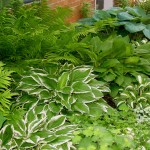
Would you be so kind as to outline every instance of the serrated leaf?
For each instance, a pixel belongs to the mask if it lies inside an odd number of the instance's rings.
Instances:
[[[49,120],[47,124],[47,128],[48,130],[52,129],[57,128],[64,124],[65,122],[66,117],[62,115],[60,115],[52,117],[50,121]]]

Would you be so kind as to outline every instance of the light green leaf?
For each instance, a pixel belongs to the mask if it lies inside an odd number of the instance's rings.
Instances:
[[[74,82],[72,85],[73,91],[75,93],[87,93],[91,91],[90,86],[87,84],[80,81],[76,81],[78,82]]]
[[[66,117],[62,115],[57,115],[59,116],[55,116],[50,119],[50,121],[48,121],[47,126],[47,128],[48,130],[52,129],[57,128],[63,125],[65,122]]]
[[[88,68],[85,67],[83,68],[78,68],[72,71],[70,75],[71,81],[71,82],[82,81],[86,80],[86,79],[89,75],[91,71],[91,68],[86,67]]]
[[[63,73],[58,79],[58,83],[57,88],[60,89],[65,88],[63,87],[67,86],[67,84],[69,80],[69,72],[63,72]]]
[[[124,76],[122,75],[121,75],[117,77],[115,81],[119,86],[123,84],[124,80]]]
[[[46,99],[50,99],[52,97],[49,91],[45,89],[46,90],[42,90],[39,94],[39,97],[41,100]]]
[[[85,104],[80,102],[76,102],[73,107],[74,107],[74,109],[82,113],[89,113],[89,107]]]
[[[104,96],[103,95],[103,94],[100,89],[94,87],[90,88],[92,89],[92,93],[93,93],[96,99],[98,99]]]

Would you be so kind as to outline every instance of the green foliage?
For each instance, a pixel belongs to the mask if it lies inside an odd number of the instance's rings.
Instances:
[[[106,22],[110,20],[115,20],[113,21],[107,25],[107,27],[111,29],[114,28],[117,32],[119,29],[119,33],[117,34],[124,34],[125,31],[128,31],[127,34],[131,33],[131,34],[135,33],[134,34],[138,32],[140,37],[140,33],[143,32],[144,36],[150,39],[149,34],[146,34],[146,32],[150,33],[149,29],[150,19],[149,14],[146,14],[145,10],[144,10],[140,7],[136,6],[132,7],[128,7],[128,6],[124,8],[125,9],[118,7],[115,8],[115,7],[105,11],[106,10],[103,10],[95,11],[95,13],[92,18],[80,20],[79,22],[84,25],[84,24],[87,25],[95,25],[99,27],[101,31],[102,26],[98,25],[103,21],[107,21]],[[106,24],[105,27],[106,28]],[[108,29],[104,29],[106,30]]]
[[[13,61],[18,61],[24,59],[43,58],[46,52],[50,50],[50,48],[55,40],[55,36],[53,32],[61,28],[62,30],[64,25],[65,25],[64,20],[68,15],[67,15],[71,11],[66,8],[57,8],[56,10],[52,10],[47,6],[46,2],[42,1],[41,3],[34,3],[30,5],[23,5],[19,7],[15,8],[14,7],[10,8],[6,8],[1,11],[0,12],[0,49],[1,49],[0,54],[0,59],[2,60]]]
[[[66,117],[62,115],[56,115],[51,112],[48,105],[37,106],[37,103],[34,103],[25,114],[23,118],[20,120],[12,123],[12,125],[6,125],[1,129],[0,136],[0,140],[1,144],[0,148],[9,150],[10,149],[56,149],[60,148],[62,144],[66,143],[70,140],[72,136],[72,132],[76,130],[74,125],[70,125],[65,123],[66,119]]]
[[[10,76],[12,72],[13,71],[9,71],[3,67],[4,65],[1,61],[0,64],[0,119],[1,117],[0,122],[0,128],[4,120],[4,116],[6,117],[8,114],[10,110],[11,102],[10,100],[11,98],[14,94],[11,93],[9,89],[8,89],[11,83],[11,78]]]
[[[95,78],[97,77],[91,72],[93,72],[92,68],[89,66],[83,66],[75,67],[71,65],[66,64],[54,72],[50,73],[43,69],[36,69],[32,68],[30,71],[28,75],[24,76],[23,77],[19,85],[18,89],[28,93],[29,95],[34,96],[37,98],[31,97],[28,101],[28,103],[25,98],[24,100],[24,95],[18,100],[23,103],[23,100],[25,104],[29,103],[30,104],[38,99],[40,104],[47,103],[48,103],[51,110],[55,112],[59,112],[63,109],[67,109],[67,111],[76,111],[82,113],[86,113],[90,115],[94,115],[100,112],[105,109],[106,105],[102,98],[103,96],[103,92],[109,92],[109,88],[105,86],[103,82],[97,81]],[[96,108],[100,110],[97,113],[93,110]]]
[[[129,110],[127,109],[132,108],[135,112],[137,114],[137,118],[139,122],[148,121],[149,121],[150,113],[150,79],[148,78],[143,78],[140,76],[137,77],[138,83],[139,84],[129,85],[124,89],[120,89],[120,94],[116,99],[118,104],[119,109],[124,110]]]
[[[91,13],[91,4],[87,2],[83,2],[82,4],[81,11],[82,17],[85,18],[89,17]]]

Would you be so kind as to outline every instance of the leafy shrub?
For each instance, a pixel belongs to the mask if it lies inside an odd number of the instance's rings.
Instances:
[[[65,123],[66,119],[66,117],[62,115],[56,115],[51,112],[48,106],[49,105],[37,106],[37,102],[30,107],[30,108],[25,114],[23,118],[21,120],[14,122],[10,126],[10,124],[6,125],[1,129],[0,134],[0,140],[1,144],[0,147],[2,149],[10,150],[8,149],[37,149],[35,148],[42,149],[51,149],[55,150],[61,147],[61,146],[69,141],[73,135],[72,132],[75,131],[75,127],[76,126]]]
[[[106,27],[111,29],[115,28],[116,31],[119,31],[118,35],[119,34],[124,34],[125,31],[129,31],[125,33],[127,34],[126,35],[130,33],[133,34],[131,33],[143,32],[144,35],[149,39],[150,39],[150,23],[149,14],[146,14],[145,10],[144,10],[141,8],[136,6],[134,7],[125,7],[124,9],[119,7],[113,8],[109,10],[101,10],[95,11],[95,13],[92,18],[85,19],[81,19],[79,22],[84,25],[96,25],[101,31],[102,26],[101,25],[104,21],[109,22],[110,22],[108,25],[108,22],[105,26],[105,33],[107,31]],[[108,20],[112,20],[111,22]],[[138,34],[139,36],[141,35],[139,34]],[[114,31],[113,29],[112,31]]]
[[[103,82],[97,81],[95,78],[97,77],[91,72],[93,72],[92,68],[89,66],[83,66],[75,67],[72,65],[68,65],[66,64],[60,68],[55,72],[48,73],[46,70],[42,69],[36,69],[32,68],[29,75],[23,76],[23,77],[18,88],[18,89],[28,93],[29,95],[34,96],[38,99],[32,99],[35,101],[39,100],[39,104],[48,103],[50,108],[55,112],[59,112],[63,109],[67,109],[67,111],[76,111],[82,113],[86,113],[90,115],[94,115],[99,113],[99,111],[105,110],[107,107],[102,97],[103,97],[103,92],[109,92],[109,88],[105,86]],[[23,102],[24,96],[24,95],[20,98],[19,102]],[[24,103],[32,103],[32,100],[30,97],[31,100],[27,101],[24,101]],[[99,109],[98,113],[97,111],[96,113],[95,108]]]

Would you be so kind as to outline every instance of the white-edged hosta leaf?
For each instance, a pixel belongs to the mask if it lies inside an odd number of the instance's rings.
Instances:
[[[66,125],[64,126],[63,126],[57,129],[55,133],[57,136],[62,135],[72,134],[73,131],[75,131],[76,127],[75,125]]]
[[[61,105],[57,104],[54,102],[50,102],[49,104],[49,108],[52,112],[57,113],[61,111],[62,107]]]
[[[90,88],[92,89],[92,93],[93,93],[96,99],[103,97],[103,94],[100,89],[94,87]]]
[[[51,118],[48,122],[46,127],[48,130],[57,128],[61,126],[65,123],[66,117],[63,115],[57,115],[59,116],[55,116]]]
[[[1,137],[2,135],[1,139],[2,141],[1,145],[4,146],[12,139],[13,134],[13,130],[11,125],[7,125],[5,126],[4,126],[0,132],[1,135],[2,133]]]
[[[50,78],[46,76],[41,76],[40,79],[42,83],[43,86],[49,90],[55,90],[57,87],[57,80],[54,78]]]
[[[68,135],[64,136],[57,137],[57,139],[56,139],[52,142],[50,143],[54,146],[58,146],[63,144],[69,141],[70,141],[70,137]]]
[[[74,97],[79,101],[77,102],[81,102],[82,104],[82,102],[86,103],[90,103],[97,100],[95,97],[95,95],[91,92],[87,92],[89,93],[83,93],[74,95]]]
[[[24,141],[23,141],[21,145],[21,147],[26,149],[29,148],[33,148],[35,145],[35,143],[29,139],[28,139]]]
[[[86,93],[91,92],[91,89],[89,85],[80,81],[76,81],[78,82],[74,82],[72,85],[73,91],[73,93]]]
[[[63,72],[62,74],[58,79],[57,88],[60,89],[65,88],[63,87],[67,86],[67,84],[69,80],[69,72]]]
[[[142,84],[142,78],[139,74],[137,77],[139,83]]]
[[[27,84],[33,86],[39,86],[39,85],[34,79],[32,76],[27,76],[23,77],[21,81],[25,84]]]
[[[69,94],[73,92],[73,88],[70,86],[66,86],[60,91],[65,94]]]
[[[78,68],[73,70],[70,75],[71,77],[71,82],[81,81],[85,81],[89,76],[89,75],[91,72],[91,68],[86,67],[88,68],[85,67],[83,68]]]
[[[52,96],[48,90],[46,89],[44,90],[42,90],[39,94],[39,99],[43,100],[44,99],[50,99]]]
[[[76,110],[82,113],[89,113],[89,107],[85,104],[81,102],[76,102],[73,107],[74,107],[74,110]]]

